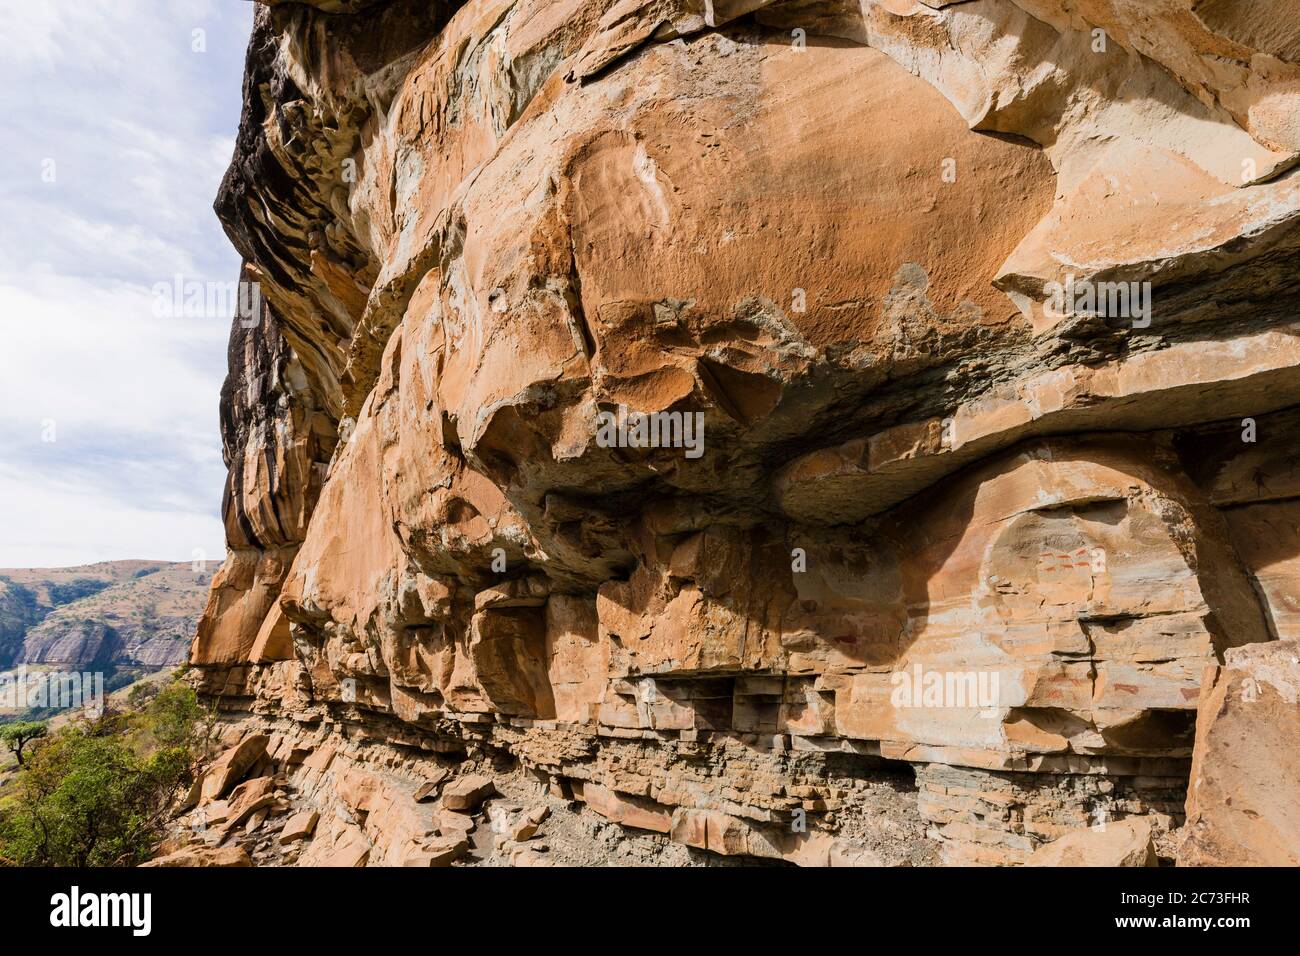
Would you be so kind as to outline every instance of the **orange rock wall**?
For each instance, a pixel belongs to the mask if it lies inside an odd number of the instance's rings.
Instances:
[[[265,5],[250,44],[244,123],[216,208],[269,305],[255,328],[234,327],[222,416],[230,474],[225,505],[230,550],[191,654],[209,693],[280,721],[340,720],[455,746],[491,747],[559,781],[580,780],[593,810],[699,848],[825,862],[779,835],[796,809],[838,841],[836,759],[907,770],[950,861],[1018,863],[1100,807],[1179,826],[1205,672],[1234,648],[1300,636],[1293,406],[1300,405],[1294,260],[1300,215],[1297,39],[1246,8],[1187,0],[1132,2],[739,0],[486,0],[464,3]],[[699,415],[702,447],[607,447],[601,414]],[[670,769],[683,748],[709,756],[717,770],[685,784]],[[730,747],[751,748],[761,770],[726,771]],[[768,828],[735,838],[712,813]]]

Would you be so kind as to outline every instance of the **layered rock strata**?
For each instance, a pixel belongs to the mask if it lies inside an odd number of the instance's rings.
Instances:
[[[435,752],[466,768],[508,762],[601,817],[703,854],[808,863],[925,861],[907,838],[881,852],[882,792],[915,805],[935,856],[949,862],[1017,863],[1072,831],[1140,815],[1167,859],[1183,814],[1206,673],[1250,648],[1300,636],[1300,470],[1290,446],[1300,403],[1298,296],[1300,36],[1259,6],[1204,2],[693,0],[413,2],[259,5],[248,57],[243,124],[216,207],[265,302],[258,323],[235,323],[222,419],[230,476],[224,505],[231,555],[217,578],[191,654],[204,686],[257,730],[320,748],[363,738],[356,760],[397,748],[412,789]],[[392,834],[358,831],[344,856],[396,863]]]

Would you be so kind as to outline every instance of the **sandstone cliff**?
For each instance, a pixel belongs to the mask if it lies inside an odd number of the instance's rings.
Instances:
[[[491,820],[528,862],[526,800],[542,798],[612,822],[644,859],[1020,863],[1055,839],[1134,816],[1155,842],[1121,854],[1140,861],[1213,844],[1209,809],[1193,842],[1179,843],[1195,749],[1201,801],[1222,802],[1211,729],[1267,713],[1221,703],[1237,658],[1256,645],[1300,638],[1300,466],[1291,446],[1300,415],[1296,250],[1300,240],[1300,31],[1292,4],[1173,0],[616,0],[322,0],[258,5],[236,152],[215,206],[265,302],[259,321],[235,323],[222,405],[229,557],[215,581],[190,657],[255,754],[210,789],[231,827],[298,792],[303,862],[443,862],[465,851],[463,819],[508,777],[537,781]],[[677,447],[645,447],[636,415],[672,412]],[[1265,695],[1269,714],[1296,711],[1295,693]],[[1248,858],[1252,836],[1239,817],[1230,843]],[[692,448],[683,429],[699,420],[704,443]]]

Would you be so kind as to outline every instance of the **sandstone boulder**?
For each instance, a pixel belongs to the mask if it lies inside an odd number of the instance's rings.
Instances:
[[[438,768],[428,775],[426,779],[417,789],[413,797],[416,802],[432,801],[437,799],[443,785],[451,773],[444,769]]]
[[[463,812],[444,809],[438,816],[438,828],[441,835],[446,836],[465,836],[474,830],[477,824],[473,816]]]
[[[314,810],[297,812],[289,817],[281,831],[279,841],[283,846],[300,840],[309,838],[313,833],[319,818],[319,813]]]
[[[1155,867],[1157,861],[1150,822],[1139,819],[1128,819],[1069,834],[1039,848],[1031,855],[1026,866],[1107,867]]]
[[[332,844],[328,844],[318,847],[315,840],[309,849],[316,853],[312,864],[325,867],[354,868],[366,867],[373,849],[370,842],[359,828],[347,825],[335,838]]]
[[[201,792],[201,801],[214,800],[221,797],[251,769],[255,763],[265,755],[269,737],[263,734],[255,734],[247,737],[220,755],[205,772]]]
[[[453,781],[444,787],[441,799],[443,809],[464,812],[473,812],[490,796],[497,790],[491,778],[480,774],[469,774]]]
[[[256,817],[258,826],[265,818],[265,813],[276,801],[274,780],[270,777],[258,777],[240,784],[231,792],[228,802],[228,809],[222,831],[221,840],[227,838],[234,830],[247,823],[249,832],[257,827],[251,823]]]
[[[587,782],[582,788],[582,798],[589,808],[604,818],[632,828],[649,830],[666,834],[672,830],[672,815],[670,811],[652,800],[618,792],[598,784]]]
[[[521,842],[531,839],[539,830],[542,824],[550,814],[549,808],[544,805],[538,805],[519,815],[508,831],[509,838],[516,842]]]
[[[146,867],[252,867],[252,862],[247,852],[241,847],[188,847],[140,865]]]
[[[467,840],[461,837],[438,837],[409,852],[403,860],[402,865],[409,867],[446,867],[462,857],[468,852],[469,844]]]

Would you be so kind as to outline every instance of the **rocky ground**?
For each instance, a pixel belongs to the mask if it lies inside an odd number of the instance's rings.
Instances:
[[[624,806],[611,794],[596,795],[523,767],[503,754],[461,760],[406,754],[381,746],[313,747],[307,739],[291,744],[280,734],[251,733],[227,727],[228,740],[247,734],[221,755],[191,793],[192,807],[180,816],[154,865],[285,865],[628,866],[781,865],[780,858],[748,855],[742,845],[710,851],[688,843],[688,819],[663,817],[644,807]],[[824,820],[853,838],[857,865],[927,865],[936,862],[936,846],[927,839],[911,781],[887,773],[859,784],[853,798]]]
[[[817,765],[822,787],[779,783],[778,792],[809,798],[784,816],[759,812],[730,788],[746,777],[734,768],[711,793],[731,797],[727,812],[668,806],[642,795],[652,789],[635,774],[654,773],[655,751],[628,761],[613,790],[594,779],[593,768],[577,764],[546,770],[535,740],[526,763],[484,737],[475,742],[414,738],[397,745],[365,721],[326,722],[314,727],[250,717],[223,726],[224,750],[196,782],[155,865],[648,866],[743,865],[924,866],[938,863],[1113,866],[1294,864],[1300,849],[1300,812],[1290,790],[1300,773],[1294,741],[1300,729],[1300,642],[1282,641],[1233,650],[1225,666],[1206,673],[1192,780],[1070,775],[1007,774],[931,765],[914,773],[909,764],[841,756]],[[720,740],[684,756],[714,764],[740,742]],[[683,769],[669,766],[668,773],[683,787]]]

